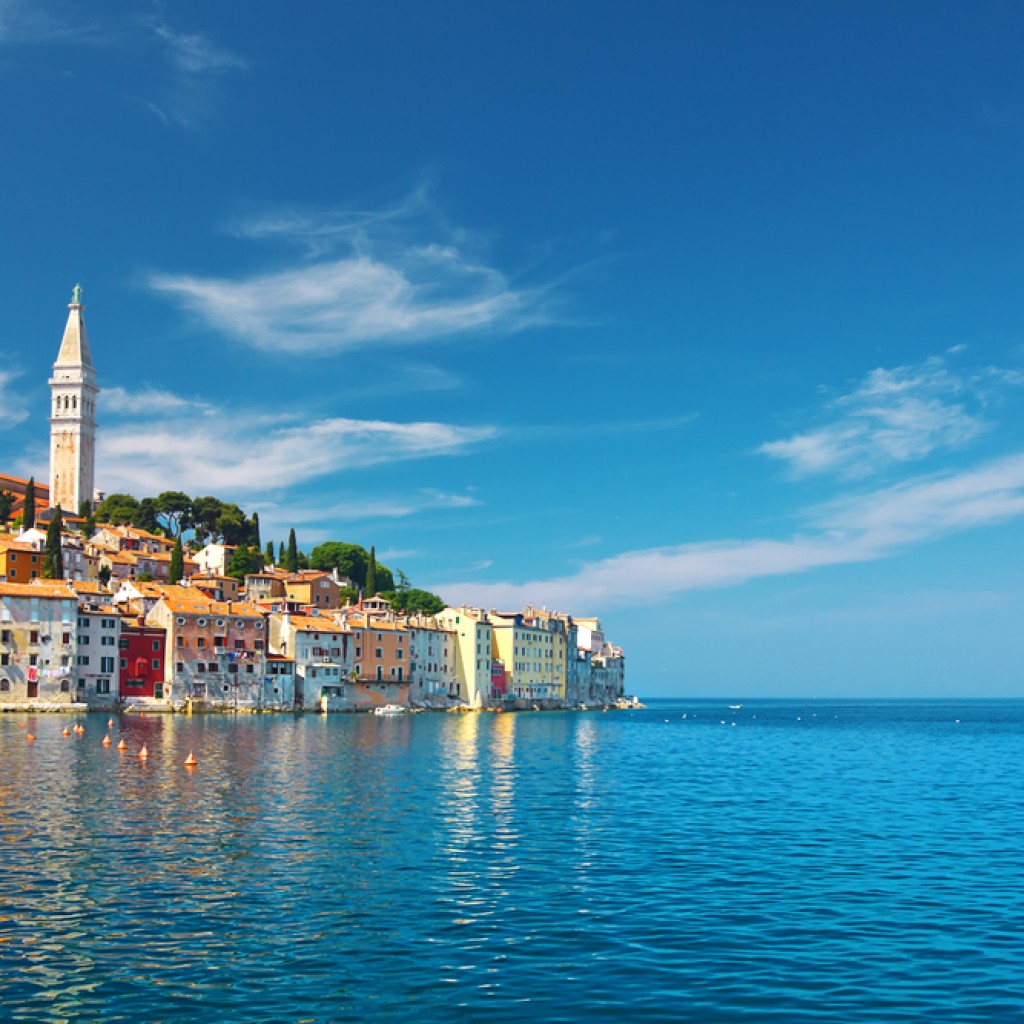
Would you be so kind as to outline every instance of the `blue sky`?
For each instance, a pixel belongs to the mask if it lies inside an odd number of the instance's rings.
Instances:
[[[102,396],[97,482],[105,491],[213,493],[260,512],[265,538],[282,539],[293,524],[306,550],[325,538],[375,544],[385,561],[448,598],[504,607],[526,600],[604,619],[609,635],[627,649],[630,686],[643,694],[862,696],[1020,695],[1024,596],[1024,301],[1024,79],[1020,67],[1024,14],[1015,3],[406,3],[281,5],[0,2],[2,185],[0,208],[0,460],[8,470],[46,477],[47,387],[73,284],[81,280]]]

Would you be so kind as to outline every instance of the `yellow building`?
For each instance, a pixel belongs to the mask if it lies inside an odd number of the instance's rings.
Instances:
[[[565,699],[566,638],[555,628],[556,618],[529,617],[521,612],[503,613],[491,612],[488,616],[493,632],[493,656],[504,663],[506,675],[506,693],[510,696],[526,699]]]
[[[450,633],[454,640],[456,694],[450,694],[473,706],[479,706],[487,702],[490,694],[493,639],[493,630],[485,612],[477,608],[461,607],[445,609],[436,616],[439,626]]]

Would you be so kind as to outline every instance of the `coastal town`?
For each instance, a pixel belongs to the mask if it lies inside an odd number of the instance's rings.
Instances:
[[[258,533],[235,506],[246,531],[189,529],[187,495],[172,528],[154,519],[103,521],[112,504],[95,485],[97,379],[85,326],[81,288],[76,285],[50,383],[51,395],[49,484],[0,472],[0,710],[284,711],[516,710],[631,706],[625,691],[623,650],[606,639],[600,620],[528,605],[516,610],[453,606],[403,583],[377,588],[373,552],[357,578],[311,561],[297,550],[293,531],[288,544],[261,552]],[[409,600],[411,592],[431,600]]]

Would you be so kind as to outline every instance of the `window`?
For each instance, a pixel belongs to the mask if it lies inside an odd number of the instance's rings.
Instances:
[[[236,650],[240,650],[244,649],[244,641],[240,638],[236,638],[234,641],[234,647]]]
[[[160,659],[152,659],[152,662],[151,662],[153,670],[158,670],[160,667]]]
[[[208,663],[208,670],[215,673],[218,671],[218,667],[217,663]]]
[[[119,649],[123,650],[127,650],[129,647],[129,643],[128,638],[124,637],[120,637],[118,643]]]
[[[30,666],[36,666],[38,662],[38,656],[33,653],[29,655],[29,662]]]
[[[78,678],[76,688],[79,690],[84,690],[86,682],[84,678]]]
[[[176,662],[176,673],[184,673],[184,662]]]
[[[30,633],[30,644],[37,644],[39,641],[39,632],[36,630],[32,630]]]
[[[196,643],[198,648],[205,648],[206,642],[204,637],[198,637]]]
[[[101,657],[101,662],[100,671],[104,673],[113,673],[115,669],[113,657]]]
[[[225,620],[223,619],[217,619],[216,622],[216,626],[219,628],[224,628],[225,624]]]
[[[379,659],[383,657],[383,652],[382,648],[378,647],[375,650],[375,657]]]
[[[82,617],[78,617],[78,628],[83,629],[88,628],[90,624],[88,618]]]
[[[400,660],[404,657],[404,653],[403,649],[399,648],[396,652],[396,658]]]
[[[382,666],[376,666],[376,679],[380,682],[383,678],[383,671]]]
[[[120,660],[120,667],[122,670],[127,668],[127,659],[123,657]]]
[[[246,674],[253,674],[255,670],[255,666],[251,664],[246,664]]]
[[[102,628],[107,629],[115,629],[115,619],[102,619],[101,624]]]
[[[176,638],[176,646],[179,648],[183,648],[185,645],[185,637],[179,634]],[[157,649],[156,642],[154,644],[154,649]]]
[[[2,678],[0,681],[0,692],[10,692],[10,680],[7,678]]]
[[[240,629],[244,629],[246,624],[243,620],[236,620],[236,628]]]
[[[155,639],[152,643],[152,649],[155,653],[160,651],[160,641]]]
[[[218,635],[214,637],[214,646],[217,648],[221,648],[225,646],[225,637]]]
[[[96,690],[97,694],[110,694],[110,679],[98,679],[96,683]]]
[[[89,655],[77,655],[77,664],[81,666],[88,666],[90,662]]]
[[[101,645],[108,646],[114,646],[115,642],[115,638],[109,635],[105,635],[101,637]]]
[[[204,673],[206,670],[205,663],[197,662],[195,668],[196,673]]]
[[[259,631],[263,629],[263,622],[258,620],[255,624],[255,627],[258,632]]]
[[[197,625],[201,627],[205,627],[208,621],[204,618],[199,618],[197,621]],[[181,624],[184,624],[184,620],[182,620]]]
[[[256,639],[254,642],[254,646],[255,650],[263,650],[263,641],[260,639]]]
[[[65,678],[61,680],[60,690],[65,693],[70,692],[70,680]]]
[[[178,616],[175,621],[178,626],[183,626],[186,624],[186,620],[183,616]]]
[[[10,657],[8,653],[0,653],[0,665],[6,666],[10,664]]]

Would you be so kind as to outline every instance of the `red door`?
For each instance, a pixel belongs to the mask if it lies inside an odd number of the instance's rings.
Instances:
[[[27,698],[30,699],[38,698],[38,682],[33,680],[34,681],[28,681],[27,686]]]

